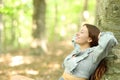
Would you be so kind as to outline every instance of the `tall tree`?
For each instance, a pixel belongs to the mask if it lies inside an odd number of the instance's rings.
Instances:
[[[45,20],[46,6],[45,0],[33,0],[33,37],[36,44],[36,48],[41,47],[45,52],[46,50],[46,43],[44,39],[45,39],[45,29],[46,31],[45,24]]]
[[[46,9],[46,5],[45,0],[33,0],[33,6],[34,4],[33,11],[34,9],[33,14],[33,25],[34,23],[33,30],[33,37],[38,39],[39,38],[40,39],[45,36],[45,17]]]
[[[3,27],[2,18],[2,14],[0,14],[0,54],[2,50],[2,31]],[[2,0],[0,0],[0,8],[4,7],[3,6],[3,4]]]
[[[120,0],[97,0],[97,4],[96,19],[96,25],[100,27],[103,31],[110,31],[114,32],[115,35],[119,43],[120,41]],[[120,47],[120,43],[114,50],[113,48],[113,55],[112,54],[112,53],[109,54],[114,57],[109,58],[108,61],[108,68],[109,68],[107,73],[106,76],[101,80],[119,80],[120,78],[119,74],[120,76],[120,49],[119,51]],[[117,55],[118,58],[114,60],[115,56],[113,56],[114,55]]]
[[[89,15],[88,8],[88,0],[84,0],[84,2],[82,14],[83,14],[82,18],[82,22],[86,22],[87,21],[88,13]]]

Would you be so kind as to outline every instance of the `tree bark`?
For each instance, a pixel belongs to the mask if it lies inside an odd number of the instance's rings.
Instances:
[[[2,51],[2,33],[3,25],[2,18],[2,14],[0,14],[0,54]],[[4,7],[3,6],[3,4],[2,0],[0,0],[0,8]]]
[[[45,25],[45,17],[46,9],[46,5],[45,0],[33,0],[33,6],[34,4],[33,11],[33,37],[39,39],[43,38],[45,35],[45,28],[46,30]]]
[[[96,16],[96,25],[102,29],[102,31],[112,31],[115,35],[116,39],[117,37],[118,42],[120,42],[120,0],[97,0],[97,9],[96,13],[97,11]],[[115,55],[109,59],[108,60],[108,70],[106,74],[104,76],[102,80],[120,80],[120,75],[119,77],[120,73],[120,49],[119,51],[120,47],[120,43],[116,48],[113,49],[112,53],[109,54]],[[117,58],[115,56],[116,54]]]
[[[34,41],[33,39],[33,44],[35,44],[34,48],[37,48],[33,51],[36,51],[33,53],[42,53],[47,52],[47,44],[45,38],[46,38],[45,35],[45,29],[46,31],[45,23],[45,19],[46,9],[46,5],[45,0],[33,0],[33,7],[34,5],[33,10],[33,34],[32,34]]]
[[[85,13],[88,13],[89,15],[88,8],[88,0],[84,0],[84,2],[82,14],[83,14],[82,17],[82,22],[87,22],[87,19]]]

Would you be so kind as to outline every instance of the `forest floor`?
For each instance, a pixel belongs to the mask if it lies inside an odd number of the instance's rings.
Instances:
[[[58,80],[58,79],[62,74],[63,72],[62,63],[66,55],[67,55],[71,52],[73,48],[71,44],[70,45],[70,41],[61,41],[63,42],[50,43],[48,46],[48,52],[45,54],[36,55],[30,54],[31,49],[24,49],[16,51],[12,51],[4,54],[0,54],[0,80],[10,80],[10,77],[15,74],[21,75],[32,78],[36,80]]]

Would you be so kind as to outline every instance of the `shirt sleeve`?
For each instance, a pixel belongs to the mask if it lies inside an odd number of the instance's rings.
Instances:
[[[94,62],[100,61],[107,56],[109,51],[117,44],[118,44],[118,43],[112,32],[101,32],[100,37],[98,42],[98,46],[94,47],[95,48],[93,52],[94,54],[93,58]]]

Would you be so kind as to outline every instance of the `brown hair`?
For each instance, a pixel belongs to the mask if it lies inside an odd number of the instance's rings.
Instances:
[[[105,72],[107,71],[107,61],[106,63],[107,60],[106,59],[102,59],[95,71],[90,77],[89,80],[100,80]],[[97,46],[98,44],[98,36],[100,32],[100,31],[96,26],[89,24],[85,24],[82,26],[86,26],[88,30],[89,34],[89,37],[92,38],[92,42],[90,43],[90,47]]]
[[[107,61],[104,57],[103,61],[102,59],[95,71],[90,77],[89,80],[100,80],[104,74],[107,70]]]
[[[91,39],[92,37],[92,42],[90,43],[90,47],[97,46],[98,44],[98,36],[100,32],[100,31],[96,26],[89,24],[85,24],[82,26],[86,26],[88,30],[89,36]]]

